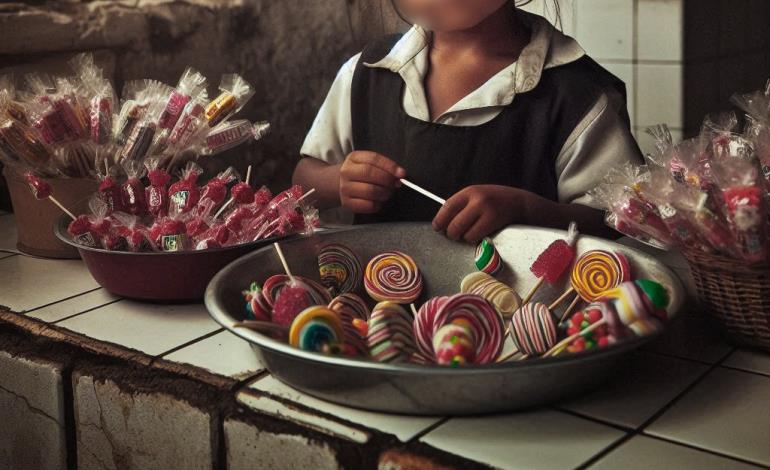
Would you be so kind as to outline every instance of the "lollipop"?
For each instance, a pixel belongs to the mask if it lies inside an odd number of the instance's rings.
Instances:
[[[26,172],[24,177],[35,198],[39,200],[47,199],[58,207],[74,221],[76,219],[75,215],[60,203],[53,195],[53,190],[50,184],[30,172]]]
[[[522,302],[518,294],[508,286],[483,272],[476,272],[468,275],[461,281],[460,290],[463,293],[475,294],[485,298],[492,303],[503,316],[509,317],[521,306]]]
[[[458,324],[448,324],[440,328],[433,337],[433,349],[435,353],[436,363],[440,365],[450,365],[455,366],[475,363],[475,346],[476,340],[471,330],[464,325]]]
[[[289,344],[303,350],[316,352],[333,353],[341,347],[344,335],[342,323],[337,313],[327,307],[319,306],[311,306],[298,314],[291,324],[289,332]]]
[[[173,213],[186,213],[192,210],[198,203],[200,196],[200,189],[197,184],[198,177],[204,172],[198,165],[193,162],[189,162],[183,171],[181,178],[170,186],[168,191],[170,208]]]
[[[347,246],[340,244],[330,244],[321,248],[318,255],[318,262],[320,275],[322,284],[334,292],[343,293],[356,291],[361,288],[362,278],[362,266],[357,256]]]
[[[435,358],[435,352],[432,348],[437,331],[443,326],[449,324],[459,324],[468,329],[473,338],[473,346],[475,350],[475,362],[481,364],[495,361],[501,352],[504,338],[502,317],[488,301],[480,296],[469,294],[457,294],[450,297],[436,301],[437,308],[431,322],[429,309],[424,310],[424,314],[429,316],[415,321],[415,337],[419,338],[418,345],[422,354],[428,357]],[[431,345],[430,350],[425,350],[426,342]],[[429,337],[430,341],[424,341]]]
[[[422,276],[416,264],[412,258],[405,254],[397,251],[381,253],[371,259],[366,268],[364,281],[366,290],[373,299],[379,301],[389,301],[399,303],[410,303],[415,301],[422,292],[423,284]]]
[[[589,332],[584,336],[578,336],[567,348],[568,352],[575,353],[590,349],[603,348],[615,342],[617,338],[609,332],[607,326],[605,325]],[[583,310],[577,312],[571,316],[567,323],[567,334],[571,336],[575,335],[589,328],[590,326],[599,321],[604,317],[604,306],[600,304],[594,303],[589,305]]]
[[[549,350],[554,344],[557,338],[557,331],[554,319],[547,307],[543,304],[538,302],[534,302],[526,304],[521,308],[515,312],[511,319],[511,337],[518,350],[528,355],[535,355],[542,354]]]
[[[365,339],[361,335],[359,331],[354,325],[354,320],[368,321],[370,314],[369,309],[363,300],[358,295],[351,293],[344,293],[334,298],[328,305],[328,308],[334,311],[339,315],[343,325],[344,335],[346,345],[350,346],[356,355],[368,355],[368,348]]]
[[[274,323],[284,326],[289,326],[298,314],[307,308],[315,304],[308,288],[300,282],[295,280],[292,284],[291,280],[281,291],[273,305],[272,319]]]
[[[254,199],[255,194],[249,183],[251,174],[252,166],[248,165],[245,180],[234,185],[231,191],[231,196],[219,209],[214,216],[215,219],[219,217],[233,202],[238,202],[241,207],[245,209],[244,205],[253,202],[250,200],[246,201],[246,196],[249,196],[249,199]],[[249,213],[253,212],[249,208]],[[238,226],[240,228],[240,220]]]
[[[291,279],[288,275],[282,274],[278,274],[270,277],[263,284],[262,289],[265,302],[272,308],[282,290],[289,284]],[[308,292],[312,299],[314,305],[326,305],[331,301],[331,297],[324,287],[312,280],[299,276],[293,276],[294,280],[307,288]]]
[[[379,362],[393,363],[398,362],[408,362],[416,351],[415,342],[412,329],[411,315],[404,310],[399,304],[388,301],[377,303],[373,310],[367,326],[367,342],[372,359]]]
[[[552,285],[557,283],[574,259],[575,253],[574,245],[578,234],[576,225],[573,221],[569,226],[566,240],[557,240],[551,243],[537,258],[530,267],[531,271],[539,280],[526,296],[522,303],[525,304],[529,302],[545,280]]]
[[[668,293],[664,287],[655,281],[647,280],[639,280],[632,282],[626,282],[615,288],[605,292],[601,299],[591,306],[601,312],[602,316],[601,320],[595,322],[566,338],[551,348],[544,356],[550,356],[560,353],[579,338],[585,337],[590,333],[607,325],[609,333],[616,338],[632,335],[640,336],[652,334],[660,329],[667,316],[666,308],[669,302]]]
[[[433,297],[422,305],[414,318],[413,327],[415,337],[419,351],[423,357],[433,357],[433,338],[435,334],[434,328],[435,322],[435,318],[440,308],[450,297]]]
[[[604,292],[630,280],[630,266],[628,260],[622,253],[599,250],[593,250],[583,253],[577,260],[571,272],[571,287],[560,297],[548,307],[552,311],[574,292],[577,292],[578,296],[566,310],[563,316],[566,316],[579,299],[590,303],[601,297]]]
[[[250,285],[249,289],[242,292],[246,302],[246,307],[247,317],[254,320],[270,321],[272,308],[265,300],[262,289],[255,281]]]
[[[145,198],[148,210],[151,215],[156,218],[167,215],[169,203],[168,188],[171,177],[168,172],[160,167],[160,159],[153,157],[145,161],[145,165],[150,185],[145,188]]]
[[[480,271],[490,275],[496,274],[502,268],[502,260],[498,252],[492,242],[489,238],[484,238],[478,246],[477,246],[474,260],[476,268]]]

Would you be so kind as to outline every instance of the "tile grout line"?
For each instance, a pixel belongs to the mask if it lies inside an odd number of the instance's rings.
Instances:
[[[673,398],[639,426],[622,439],[609,446],[578,467],[581,469],[589,467],[603,458],[618,447],[632,438],[639,435],[648,435],[643,431],[651,424],[673,407],[677,402],[691,391],[716,369],[730,356],[735,348],[730,348],[732,349],[719,360],[713,364],[705,371]]]
[[[154,362],[159,359],[161,359],[165,356],[171,354],[194,344],[209,338],[226,330],[226,329],[221,327],[216,330],[201,336],[170,349],[166,351],[153,356],[154,358],[152,362]]]
[[[53,322],[45,322],[47,323],[56,324],[93,311],[113,304],[125,300],[122,298],[118,298],[106,303],[97,306],[91,307],[82,311],[73,314],[62,318]]]
[[[770,466],[760,463],[723,453],[710,449],[700,447],[682,442],[659,436],[645,433],[644,432],[638,435],[648,438],[664,442],[693,450],[728,459],[734,461],[760,467],[761,468],[770,468]]]
[[[419,441],[420,439],[436,429],[453,418],[448,416],[439,419],[438,421],[429,426],[417,433],[405,443],[410,443]]]
[[[724,369],[733,371],[746,373],[749,374],[763,377],[770,378],[770,373],[760,372],[755,371],[741,368],[733,366],[720,365],[720,367]]]
[[[72,295],[68,297],[51,302],[28,310],[24,310],[20,313],[25,315],[40,309],[47,307],[79,297],[96,291],[103,288],[97,287],[92,289]]]
[[[552,405],[547,408],[576,417],[590,421],[596,424],[600,424],[606,426],[611,427],[617,430],[629,433],[634,431],[634,428],[622,425],[591,416],[586,414],[565,408],[558,405]]]

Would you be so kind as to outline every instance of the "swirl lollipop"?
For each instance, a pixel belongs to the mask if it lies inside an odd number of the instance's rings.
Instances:
[[[289,344],[302,350],[327,353],[333,353],[339,350],[343,343],[344,334],[342,322],[337,313],[327,307],[319,306],[310,306],[294,318],[289,329]]]
[[[590,303],[596,301],[605,292],[616,287],[622,283],[630,280],[631,272],[628,260],[622,253],[599,250],[591,250],[582,254],[577,260],[571,272],[571,287],[548,307],[552,311],[575,291],[578,295],[570,306],[565,311],[561,319],[565,318],[580,299]]]
[[[440,365],[450,365],[455,366],[475,363],[475,345],[476,339],[470,329],[464,325],[452,323],[441,327],[434,336],[433,341],[433,348],[435,352],[436,363]]]
[[[483,272],[476,272],[468,275],[461,281],[460,290],[463,293],[476,294],[490,301],[504,317],[508,318],[521,306],[522,301],[518,293],[508,286],[489,275]]]
[[[254,320],[270,321],[271,317],[272,307],[266,301],[261,287],[255,282],[253,282],[248,290],[244,290],[243,293],[246,303],[246,307],[247,317]]]
[[[346,246],[341,244],[329,244],[320,249],[318,257],[319,272],[322,284],[336,293],[342,294],[359,290],[361,286],[363,274],[362,265],[355,253]]]
[[[493,362],[497,359],[502,349],[504,338],[503,329],[503,319],[491,303],[482,297],[470,294],[457,294],[450,297],[435,301],[434,306],[438,308],[433,316],[430,308],[423,310],[425,317],[415,320],[415,336],[418,340],[418,346],[422,355],[436,359],[435,351],[433,347],[437,333],[441,327],[450,324],[460,325],[467,329],[473,340],[473,346],[475,350],[475,363],[483,364]],[[430,350],[425,349],[428,336],[430,337]]]
[[[365,340],[361,335],[359,331],[354,325],[354,320],[368,321],[370,315],[370,311],[364,301],[358,295],[351,293],[345,293],[336,297],[328,304],[328,308],[336,312],[342,321],[344,333],[345,343],[350,346],[355,354],[367,356],[369,350]]]
[[[433,297],[422,305],[414,318],[413,327],[415,337],[420,354],[424,357],[433,357],[433,343],[435,318],[440,308],[450,297]]]
[[[381,253],[371,259],[366,268],[364,281],[366,290],[373,299],[381,302],[388,301],[403,304],[414,302],[422,292],[423,286],[423,280],[419,269],[411,257],[398,251]]]
[[[538,302],[533,302],[525,305],[516,311],[511,318],[511,323],[510,336],[519,351],[529,356],[542,354],[549,350],[556,343],[557,337],[557,331],[554,319],[547,307],[543,304]]]
[[[490,275],[496,274],[502,267],[502,260],[497,250],[489,238],[484,238],[479,244],[476,249],[474,261],[476,268],[480,271]]]

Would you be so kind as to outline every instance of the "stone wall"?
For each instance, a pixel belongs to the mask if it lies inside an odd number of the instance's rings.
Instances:
[[[128,79],[153,78],[173,84],[187,65],[198,68],[213,82],[212,93],[222,73],[239,72],[256,87],[256,94],[241,114],[245,118],[271,121],[274,132],[261,142],[225,155],[205,165],[211,171],[231,163],[242,169],[251,161],[256,167],[256,182],[279,188],[288,184],[304,136],[339,66],[372,38],[397,28],[399,23],[387,0],[194,0],[82,1],[73,0],[64,2],[0,3],[0,74],[11,72],[19,75],[31,70],[66,71],[66,60],[76,52],[97,51],[99,60],[112,73],[118,88]]]

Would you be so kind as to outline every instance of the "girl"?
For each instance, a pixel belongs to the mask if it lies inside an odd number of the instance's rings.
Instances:
[[[399,11],[416,25],[402,36],[389,36],[371,44],[342,67],[302,146],[302,157],[294,172],[294,183],[316,188],[320,208],[340,207],[360,223],[399,221],[432,221],[434,228],[452,239],[473,242],[512,223],[564,228],[574,219],[584,233],[610,234],[602,220],[602,212],[589,207],[586,192],[596,186],[611,167],[642,158],[630,131],[623,83],[590,59],[573,39],[563,35],[542,17],[520,11],[511,0],[394,0]],[[400,184],[403,177],[448,200],[443,207]]]

